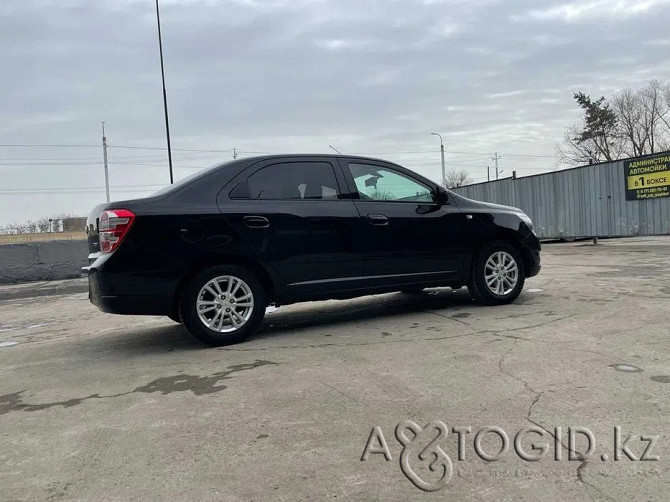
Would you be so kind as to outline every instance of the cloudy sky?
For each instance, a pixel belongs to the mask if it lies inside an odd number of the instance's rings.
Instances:
[[[505,0],[161,0],[161,18],[176,179],[232,157],[233,147],[243,156],[269,152],[330,152],[329,144],[343,152],[369,154],[402,163],[438,181],[440,175],[439,140],[429,132],[443,133],[448,166],[466,169],[476,181],[484,181],[494,152],[499,152],[504,177],[516,169],[520,176],[556,169],[555,146],[577,114],[571,93],[580,90],[595,95],[609,95],[623,87],[637,87],[652,78],[670,80],[670,0],[578,0],[573,2]],[[1,0],[0,17],[0,224],[62,213],[85,214],[105,197],[100,122],[106,121],[113,200],[147,195],[168,181],[154,0]]]

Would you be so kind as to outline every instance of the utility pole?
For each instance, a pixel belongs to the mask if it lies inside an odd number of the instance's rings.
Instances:
[[[105,122],[102,122],[102,133],[103,155],[104,167],[105,179],[106,201],[110,203],[109,179],[108,170],[107,140],[105,134]]]
[[[501,158],[496,151],[494,155],[491,159],[495,161],[495,166],[496,180],[498,180],[499,179],[499,175],[498,162]]]
[[[170,183],[173,184],[173,171],[169,125],[168,109],[165,82],[165,78],[163,56],[162,40],[159,7],[159,1],[156,0],[156,12],[158,32],[159,46],[161,69],[164,110],[167,143],[170,179]]]
[[[487,181],[490,182],[490,166],[487,166]]]
[[[445,158],[444,146],[442,136],[438,133],[432,132],[431,135],[435,135],[439,137],[440,139],[441,158],[442,180],[442,186],[446,188],[447,183],[446,181]]]
[[[234,160],[237,159],[238,154],[237,153],[236,148],[234,148],[233,151],[233,158]]]

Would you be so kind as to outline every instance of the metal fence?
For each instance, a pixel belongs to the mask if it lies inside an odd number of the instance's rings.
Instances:
[[[670,234],[670,197],[652,199],[627,201],[625,195],[624,161],[628,159],[586,166],[539,175],[474,184],[453,189],[456,193],[472,199],[518,207],[525,211],[533,220],[537,235],[542,239],[592,237],[614,237]]]

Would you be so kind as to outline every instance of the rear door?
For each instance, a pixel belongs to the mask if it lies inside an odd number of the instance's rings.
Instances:
[[[428,183],[410,171],[379,161],[355,159],[339,159],[351,189],[355,191],[354,201],[360,215],[357,238],[364,260],[366,283],[371,286],[378,286],[457,278],[463,266],[462,239],[463,222],[461,213],[455,205],[438,203],[436,186]]]
[[[221,209],[230,223],[252,247],[261,261],[273,267],[282,278],[285,286],[295,294],[307,294],[343,290],[356,287],[363,274],[363,259],[354,249],[353,235],[359,216],[352,200],[342,187],[346,185],[341,172],[329,157],[301,157],[265,160],[250,167],[233,181],[226,196],[228,200]]]

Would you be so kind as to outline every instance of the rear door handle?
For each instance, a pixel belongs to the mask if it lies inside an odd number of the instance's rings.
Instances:
[[[250,228],[267,228],[271,225],[269,221],[266,217],[260,216],[251,215],[247,216],[244,216],[243,219],[245,225]]]
[[[385,215],[381,214],[368,214],[367,217],[370,224],[375,225],[383,226],[389,224],[388,218]]]

